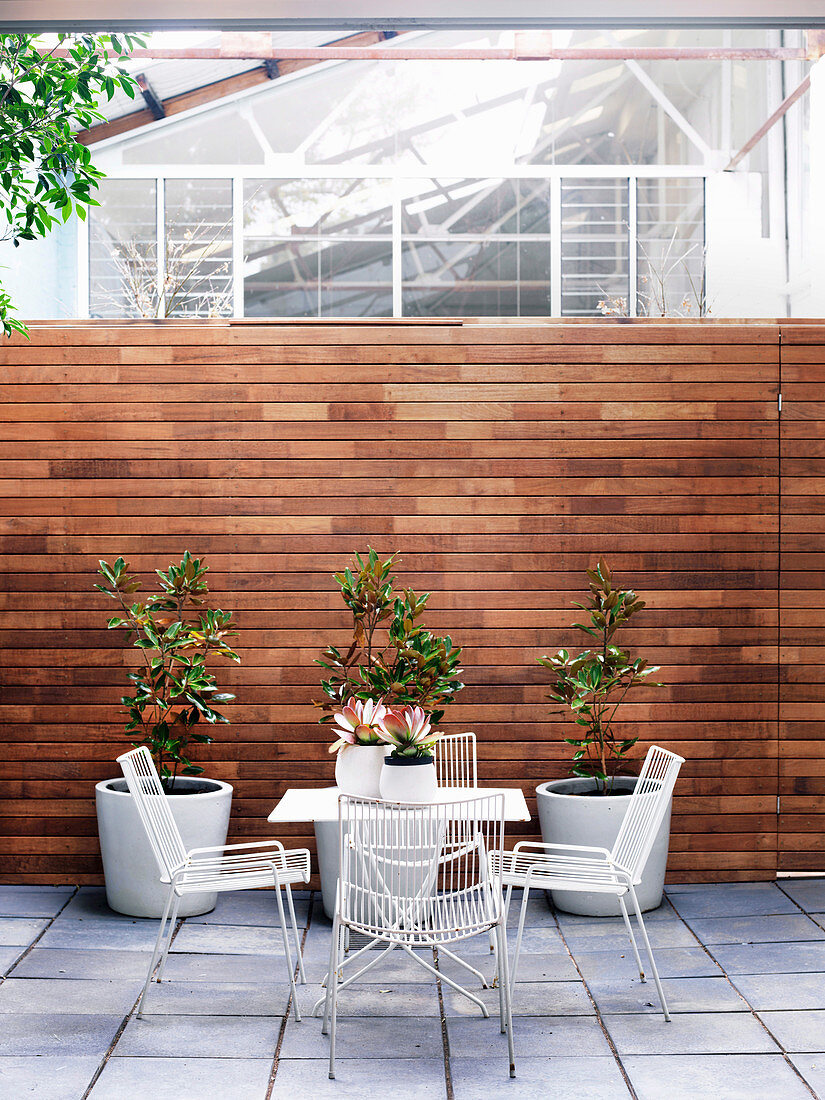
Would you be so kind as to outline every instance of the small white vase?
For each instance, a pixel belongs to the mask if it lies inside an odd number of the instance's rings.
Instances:
[[[379,787],[383,761],[387,750],[386,745],[345,745],[336,753],[335,776],[336,783],[341,792],[357,797],[376,798],[380,796]]]
[[[438,787],[435,765],[432,756],[412,757],[396,757],[388,756],[383,763],[380,779],[380,797],[386,801],[409,802],[429,802],[435,797]]]

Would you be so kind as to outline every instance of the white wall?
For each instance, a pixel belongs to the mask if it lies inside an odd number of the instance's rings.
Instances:
[[[783,317],[786,313],[784,269],[784,241],[762,237],[762,176],[756,173],[720,172],[707,177],[706,196],[707,283],[711,315],[718,317]]]
[[[9,242],[0,242],[0,282],[11,296],[18,311],[16,315],[21,320],[77,317],[77,222],[72,218],[68,223],[57,228],[44,239],[22,243],[16,248]]]

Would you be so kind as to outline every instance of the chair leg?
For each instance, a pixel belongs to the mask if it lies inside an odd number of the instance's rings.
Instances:
[[[343,952],[344,938],[340,931],[334,938],[333,946],[337,949],[331,968],[328,991],[329,995],[329,1012],[330,1016],[329,1023],[330,1048],[329,1063],[329,1080],[335,1080],[335,1057],[337,1014],[337,1002],[339,979],[339,968]]]
[[[280,884],[276,878],[276,897],[279,913],[285,957],[295,1015],[296,1022],[301,1022],[301,1016],[298,1004],[297,993],[289,946],[289,940]]]
[[[322,1034],[328,1034],[328,1028],[333,984],[337,985],[339,978],[339,949],[340,923],[337,913],[334,918],[330,946],[330,952],[326,994],[324,1000],[324,1009],[322,1025]]]
[[[640,957],[637,944],[625,903],[624,898],[620,895],[618,899],[624,921],[631,943],[641,982],[645,984],[646,980],[643,966]]]
[[[516,944],[512,967],[511,982],[511,997],[515,986],[518,965],[522,943],[530,889],[529,885],[525,884],[523,891],[523,897],[520,912]]]
[[[174,900],[171,915],[169,921],[168,932],[157,973],[156,982],[161,983],[167,959],[175,929],[181,897],[176,894]]]
[[[495,952],[496,974],[496,983],[498,987],[499,995],[499,1009],[501,1032],[504,1033],[505,1029],[504,1023],[506,1011],[504,996],[504,973],[498,941],[496,926],[492,926],[491,933],[496,944]]]
[[[671,1019],[650,943],[642,917],[641,910],[634,888],[631,886],[629,890],[634,907],[635,912],[645,945],[646,951],[650,964],[660,1001],[665,1021],[670,1023]]]
[[[509,1072],[511,1078],[515,1078],[515,1060],[512,1013],[512,985],[509,973],[509,967],[507,951],[507,940],[506,925],[502,922],[497,927],[498,940],[502,971],[501,982],[504,1004],[505,1026],[507,1034],[510,1065]]]
[[[306,979],[304,967],[300,939],[291,887],[288,883],[285,888],[294,936],[298,963],[299,975],[302,984],[306,984]]]
[[[509,884],[506,889],[504,904],[504,919],[506,924],[508,917],[512,891],[512,884]],[[492,953],[496,950],[495,939],[495,933],[493,929],[490,930],[490,949]]]
[[[142,1017],[144,1004],[148,989],[160,952],[164,930],[174,896],[174,887],[170,883],[169,892],[167,898],[166,903],[160,923],[151,961],[139,1003],[137,1015],[139,1019]]]

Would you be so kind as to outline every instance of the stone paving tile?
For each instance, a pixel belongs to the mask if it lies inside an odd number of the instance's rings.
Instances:
[[[426,971],[401,951],[396,950],[374,965],[356,984],[385,985],[389,982],[407,982],[420,983],[427,980]],[[319,984],[325,980],[329,962],[328,951],[318,952],[312,957],[305,951],[304,958],[305,972],[309,983]],[[345,975],[355,974],[380,955],[376,948],[346,965]],[[429,965],[433,966],[433,955],[430,949],[416,953]],[[491,970],[489,966],[481,969]],[[355,953],[351,952],[349,958]]]
[[[384,1059],[391,1051],[394,1058],[439,1058],[444,1050],[440,1019],[432,1017],[420,1018],[412,1028],[408,1017],[375,1017],[367,1027],[362,1019],[341,1017],[340,1013],[337,1022],[336,1059]],[[321,1033],[321,1019],[307,1016],[300,1024],[289,1018],[280,1052],[280,1059],[320,1059],[328,1056],[328,1038]]]
[[[816,878],[791,880],[783,879],[779,881],[779,888],[791,897],[796,903],[809,912],[825,913],[825,878]]]
[[[608,1042],[595,1016],[514,1016],[514,1035],[517,1057],[519,1053],[540,1052],[543,1056],[564,1057],[574,1050],[587,1051],[588,1055],[613,1057]],[[451,1058],[491,1057],[495,1046],[496,1054],[503,1058],[507,1057],[507,1038],[500,1031],[497,1017],[493,1020],[494,1027],[490,1028],[490,1020],[451,1017],[448,1021],[448,1033]]]
[[[28,979],[8,978],[0,987],[0,1013],[32,1013],[119,1014],[123,1016],[130,1011],[142,987],[142,982],[135,980],[131,981],[99,980],[75,981],[64,979]]]
[[[706,918],[689,918],[690,927],[705,945],[721,944],[766,943],[825,940],[825,931],[804,914],[742,917]]]
[[[825,1010],[796,1010],[792,1011],[760,1011],[759,1016],[785,1050],[796,1053],[819,1053],[825,1055]]]
[[[516,1050],[516,1080],[509,1080],[506,1053],[498,1058],[473,1059],[461,1058],[451,1059],[451,1069],[456,1100],[549,1100],[552,1096],[564,1100],[628,1100],[629,1092],[614,1058],[583,1055],[550,1058],[519,1055],[518,1044]]]
[[[151,957],[151,952],[115,950],[89,950],[47,949],[36,946],[13,970],[13,977],[18,978],[44,978],[115,979],[126,980],[139,978],[144,981]]]
[[[222,925],[249,925],[263,927],[280,927],[277,904],[273,890],[258,890],[219,894],[215,909],[208,913],[187,918],[187,924]],[[300,927],[305,927],[308,919],[309,901],[308,896],[293,892],[293,897],[297,920]],[[283,898],[286,918],[289,922],[289,913],[285,897]]]
[[[265,1100],[272,1063],[272,1058],[174,1058],[110,1058],[90,1095],[90,1100],[230,1100]]]
[[[1,886],[0,891],[0,916],[21,917],[52,917],[64,906],[73,892],[74,887],[28,886]]]
[[[594,1008],[582,984],[573,982],[518,983],[514,992],[512,1004],[514,1015],[529,1016],[594,1015]],[[480,1010],[464,996],[443,986],[444,1011],[447,1017],[467,1017],[482,1018]],[[499,998],[497,989],[480,989],[474,988],[470,990],[484,1002],[492,1016],[499,1017]]]
[[[4,1016],[0,1030],[0,1055],[31,1055],[34,1042],[40,1055],[91,1056],[101,1059],[111,1043],[123,1019],[123,1015],[41,1013],[37,1014],[21,1014]]]
[[[745,945],[720,945],[712,948],[713,955],[730,975],[741,974],[811,972],[825,972],[825,942],[797,942],[788,944],[780,943]]]
[[[158,930],[158,921],[116,918],[113,914],[111,918],[92,918],[86,919],[58,918],[44,934],[37,946],[46,949],[111,950],[150,951],[154,946]]]
[[[110,908],[106,900],[106,892],[104,887],[90,886],[81,886],[60,915],[71,919],[92,918],[107,918],[115,920],[130,919]]]
[[[825,1096],[825,1055],[817,1054],[799,1054],[795,1053],[789,1055],[790,1060],[818,1096]]]
[[[3,917],[0,920],[0,946],[15,946],[26,947],[46,928],[49,922],[43,919],[34,919]]]
[[[77,1100],[82,1097],[100,1062],[98,1056],[77,1057],[28,1055],[0,1057],[0,1095],[8,1100],[20,1100],[25,1097],[31,1097],[35,1100]]]
[[[6,974],[20,957],[24,950],[21,945],[16,947],[0,947],[0,974]]]
[[[700,1012],[736,1012],[749,1010],[747,1004],[731,985],[725,977],[700,977],[663,979],[662,983],[671,1013]],[[661,1014],[661,1008],[654,982],[650,980],[643,984],[637,979],[617,979],[606,977],[593,980],[588,984],[600,1013],[634,1013]]]
[[[145,1015],[182,1014],[202,1015],[208,1013],[223,1016],[263,1016],[282,1015],[286,1009],[291,991],[285,977],[283,982],[253,982],[225,983],[167,981],[164,974],[164,982],[152,984],[145,1003]]]
[[[274,1100],[294,1100],[299,1097],[309,1100],[361,1100],[377,1094],[397,1100],[418,1100],[422,1098],[443,1098],[446,1094],[443,1058],[336,1059],[336,1080],[328,1080],[328,1049],[325,1058],[316,1060],[293,1058],[279,1063],[272,1096]]]
[[[669,1100],[778,1100],[812,1100],[811,1095],[781,1055],[694,1055],[647,1056],[632,1056],[623,1058],[623,1063],[640,1100],[661,1100],[665,1094]]]
[[[354,984],[338,994],[338,1016],[376,1017],[395,1016],[439,1016],[439,1007],[436,985],[434,979],[431,984],[418,984],[405,982],[370,985]],[[309,1017],[316,1001],[326,993],[320,985],[298,986],[298,998],[302,1016]]]
[[[689,891],[669,889],[669,898],[679,914],[683,918],[700,917],[750,916],[793,913],[798,914],[798,907],[772,883],[734,883],[725,885],[721,889],[715,884]]]
[[[187,919],[172,942],[171,953],[220,953],[227,955],[250,954],[254,955],[267,954],[284,956],[283,942],[280,928],[231,925],[203,924],[191,923]],[[290,950],[294,957],[294,934],[288,921]]]
[[[660,977],[693,977],[720,976],[721,970],[701,947],[690,948],[658,949],[655,942],[651,941]],[[603,976],[638,978],[638,970],[629,945],[624,951],[590,952],[576,951],[575,958],[586,981]],[[643,949],[641,953],[643,964],[648,963]]]
[[[580,981],[580,976],[569,954],[536,954],[522,951],[519,958],[517,978],[518,984],[533,982],[562,981]],[[477,966],[491,980],[496,970],[492,955],[489,964],[476,959]],[[448,960],[442,967],[445,973],[455,978],[461,969]],[[509,957],[512,965],[512,947]]]
[[[289,981],[284,956],[273,952],[268,954],[230,954],[204,953],[198,954],[170,953],[164,972],[164,981],[248,982],[275,981]],[[292,961],[294,966],[296,962],[293,950]]]
[[[568,951],[556,927],[532,927],[526,926],[523,937],[522,946],[522,951],[537,954],[544,954],[553,953],[567,956]],[[460,953],[468,957],[472,955],[490,955],[489,938],[485,935],[479,935],[460,942]],[[515,946],[516,931],[510,926],[507,935],[508,945],[511,956]]]
[[[567,934],[568,929],[583,934],[601,934],[605,929],[613,933],[623,932],[625,928],[623,918],[619,916],[594,917],[568,913],[558,910],[556,915],[563,932]],[[681,919],[668,900],[664,899],[660,906],[642,914],[646,925],[656,925],[671,922],[681,925]],[[632,907],[629,907],[628,911],[635,924]]]
[[[755,1010],[825,1009],[825,982],[821,973],[790,973],[780,974],[735,975],[731,979]]]
[[[602,1018],[620,1055],[730,1054],[739,1053],[778,1053],[778,1048],[755,1018],[748,1013],[708,1013],[682,1014],[673,1017],[672,1023],[666,1023],[662,1017],[653,1015],[605,1014]]]
[[[564,930],[568,946],[574,955],[581,951],[619,951],[632,950],[629,937],[625,928],[622,924],[613,931],[605,930],[600,934],[589,931],[585,934]],[[648,933],[654,952],[661,949],[684,948],[694,948],[700,945],[698,939],[684,923],[675,920],[659,922],[648,927]],[[634,920],[633,929],[639,947],[643,952],[643,943],[640,931]]]
[[[134,1017],[130,1019],[113,1052],[113,1057],[123,1057],[206,1058],[218,1054],[223,1058],[273,1058],[282,1021],[281,1016],[251,1017],[182,1014],[178,1015],[147,1015],[140,1019]]]

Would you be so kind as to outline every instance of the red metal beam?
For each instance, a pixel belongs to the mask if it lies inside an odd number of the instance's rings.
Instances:
[[[803,80],[782,102],[766,121],[757,130],[725,167],[724,171],[732,171],[786,113],[790,107],[808,91],[811,82],[810,76],[806,76]]]
[[[605,61],[706,60],[776,61],[807,60],[808,54],[805,48],[781,47],[750,48],[702,47],[631,47],[555,48],[538,40],[538,35],[517,35],[514,47],[433,48],[378,46],[361,47],[336,45],[305,47],[279,47],[241,46],[166,48],[135,48],[129,56],[135,59],[180,60],[332,61],[345,60],[391,61],[478,60],[534,61]],[[54,57],[67,57],[67,50],[58,49],[51,52]]]

